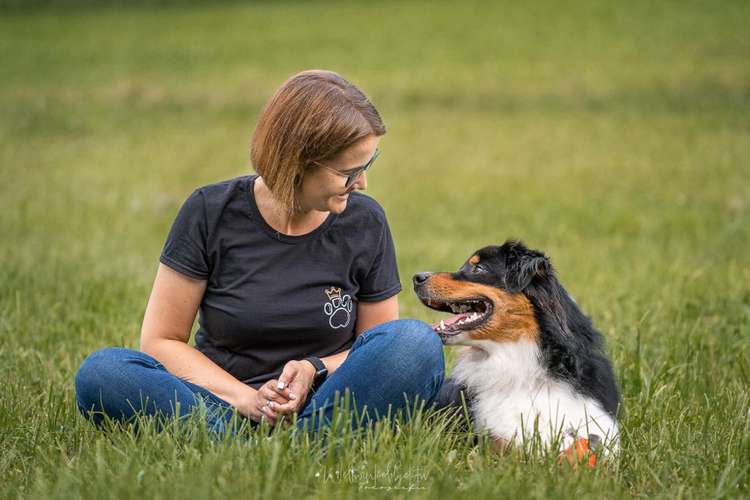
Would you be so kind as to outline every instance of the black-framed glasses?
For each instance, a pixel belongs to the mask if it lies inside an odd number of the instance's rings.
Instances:
[[[332,167],[316,162],[313,162],[316,164],[330,170],[340,176],[346,178],[345,187],[348,188],[360,177],[363,172],[367,171],[380,154],[380,150],[376,149],[370,160],[364,165],[350,169],[347,174]]]

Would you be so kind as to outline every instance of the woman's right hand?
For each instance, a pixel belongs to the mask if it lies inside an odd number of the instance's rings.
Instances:
[[[288,403],[291,400],[296,399],[296,395],[290,393],[289,386],[279,390],[278,379],[272,379],[263,384],[258,390],[253,390],[254,394],[252,394],[244,405],[238,407],[240,413],[256,422],[260,422],[265,419],[272,425],[275,425],[279,416],[274,410],[274,406]]]

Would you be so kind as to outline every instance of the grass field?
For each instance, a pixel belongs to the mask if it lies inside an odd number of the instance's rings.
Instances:
[[[0,380],[0,498],[38,497],[117,498],[442,497],[581,497],[737,498],[750,496],[750,6],[746,2],[591,2],[495,2],[275,3],[8,10],[0,15]],[[180,204],[194,187],[249,172],[248,141],[264,99],[289,75],[314,66],[339,71],[364,89],[381,111],[389,131],[381,143],[383,153],[369,176],[369,193],[386,208],[396,242],[402,283],[402,316],[432,321],[439,317],[416,302],[408,283],[417,270],[455,270],[474,249],[515,237],[549,253],[565,285],[606,336],[624,398],[621,457],[606,468],[574,471],[557,465],[553,456],[514,452],[499,457],[440,419],[419,418],[391,433],[382,428],[365,437],[335,432],[328,443],[290,438],[284,433],[216,443],[200,427],[134,436],[125,430],[102,434],[80,418],[74,403],[73,374],[88,352],[111,344],[137,348],[140,324],[164,239]]]

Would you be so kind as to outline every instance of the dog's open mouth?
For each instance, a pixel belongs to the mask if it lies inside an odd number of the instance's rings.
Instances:
[[[462,299],[459,301],[448,301],[444,302],[433,299],[423,299],[424,303],[429,307],[436,310],[446,312],[452,312],[454,315],[433,325],[433,329],[442,336],[449,336],[458,334],[462,331],[475,329],[485,323],[491,315],[493,310],[493,303],[486,298],[480,297],[475,298]]]

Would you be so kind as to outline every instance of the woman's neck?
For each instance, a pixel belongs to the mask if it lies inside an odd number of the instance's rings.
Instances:
[[[324,222],[330,212],[322,212],[317,210],[304,208],[291,214],[283,210],[263,180],[259,175],[254,182],[254,194],[257,207],[267,224],[280,233],[291,236],[307,234],[315,229]]]

